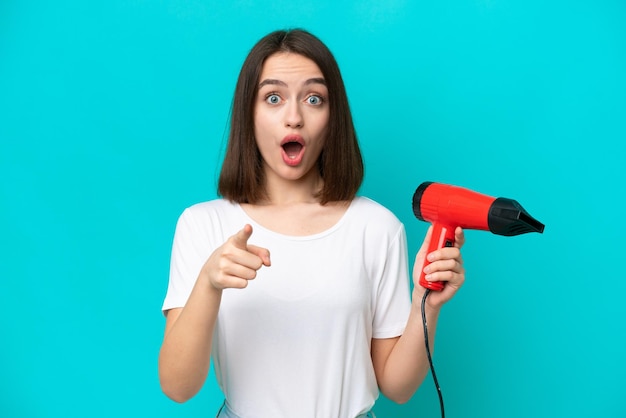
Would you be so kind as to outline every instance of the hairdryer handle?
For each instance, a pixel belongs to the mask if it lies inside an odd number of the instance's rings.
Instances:
[[[433,229],[429,245],[427,254],[444,247],[452,247],[455,242],[455,228],[456,227],[435,222],[433,225]],[[425,274],[423,270],[430,263],[426,258],[425,260],[420,273],[419,284],[425,288],[437,291],[443,290],[445,283],[443,282],[430,282],[425,279]]]

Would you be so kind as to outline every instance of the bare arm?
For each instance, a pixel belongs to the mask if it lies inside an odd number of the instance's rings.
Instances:
[[[163,392],[172,399],[178,402],[183,402],[194,396],[203,385],[209,370],[213,331],[221,298],[221,291],[206,291],[194,289],[185,307],[170,310],[167,314],[165,334],[159,357],[159,376]]]
[[[185,402],[196,394],[203,385],[209,370],[213,334],[221,300],[223,288],[245,288],[250,280],[256,278],[256,271],[264,265],[270,266],[269,252],[263,248],[247,245],[247,241],[252,233],[252,228],[247,224],[243,229],[229,239],[211,255],[201,270],[190,296],[184,308],[171,309],[167,311],[165,333],[159,356],[159,377],[162,389],[167,396],[178,402]]]
[[[413,273],[415,283],[411,312],[404,332],[401,337],[386,339],[372,339],[372,359],[379,387],[383,394],[395,402],[404,403],[408,401],[418,389],[428,371],[429,367],[425,346],[424,332],[421,314],[421,302],[425,290],[417,282],[423,263],[430,236],[430,230],[417,256]],[[432,350],[437,322],[441,306],[451,298],[462,285],[465,278],[460,249],[464,242],[464,236],[461,229],[457,227],[455,247],[440,249],[430,254],[428,259],[432,261],[427,281],[447,281],[444,289],[440,292],[433,292],[429,295],[425,306],[429,337],[429,345]]]

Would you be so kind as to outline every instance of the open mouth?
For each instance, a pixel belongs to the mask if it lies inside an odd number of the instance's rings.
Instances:
[[[289,159],[295,160],[300,154],[302,150],[303,146],[301,143],[294,141],[290,141],[283,144],[282,147],[285,153]]]
[[[305,150],[304,140],[298,135],[287,135],[281,143],[283,161],[289,166],[294,167],[298,166],[301,164]]]

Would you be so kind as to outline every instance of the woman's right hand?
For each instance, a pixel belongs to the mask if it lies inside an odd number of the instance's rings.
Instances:
[[[167,396],[178,402],[184,402],[194,396],[202,387],[207,377],[210,366],[210,355],[212,347],[212,339],[223,289],[228,288],[245,288],[250,280],[255,278],[258,270],[263,266],[270,266],[270,257],[268,249],[246,244],[252,233],[252,227],[246,224],[241,230],[231,237],[211,254],[202,268],[192,291],[184,307],[167,310],[165,335],[159,357],[159,377],[162,389]]]
[[[230,288],[243,288],[247,287],[249,280],[253,280],[256,276],[259,269],[264,265],[269,267],[271,264],[269,250],[252,245],[248,245],[247,241],[253,233],[252,225],[246,224],[241,230],[231,237],[220,247],[214,251],[204,265],[202,269],[201,275],[208,279],[209,283],[214,289],[219,290]]]

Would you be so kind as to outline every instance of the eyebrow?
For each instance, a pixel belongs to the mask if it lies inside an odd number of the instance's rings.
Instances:
[[[266,85],[276,85],[280,86],[287,87],[286,83],[280,80],[274,79],[265,79],[260,83],[258,87],[259,89]],[[312,78],[305,81],[304,85],[319,84],[326,86],[326,82],[324,78],[320,77],[316,78]]]

